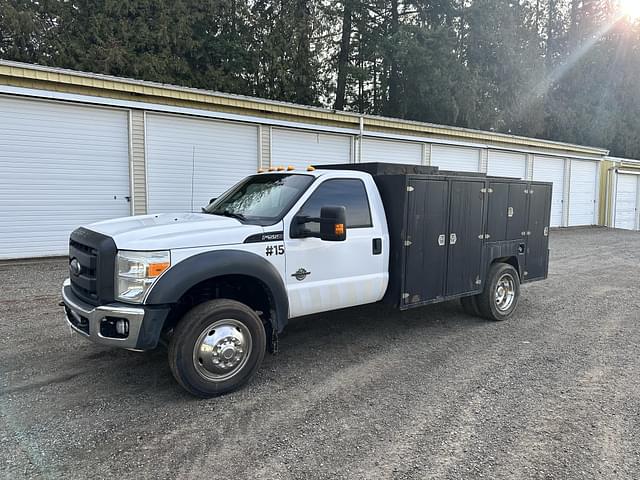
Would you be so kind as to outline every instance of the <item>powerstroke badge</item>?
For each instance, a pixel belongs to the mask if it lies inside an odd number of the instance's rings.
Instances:
[[[276,231],[274,232],[268,232],[251,235],[244,240],[244,243],[256,243],[265,242],[284,241],[284,233],[281,231]]]

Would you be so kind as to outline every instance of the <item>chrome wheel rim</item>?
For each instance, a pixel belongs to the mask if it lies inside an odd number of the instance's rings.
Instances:
[[[193,363],[198,374],[209,381],[219,382],[227,380],[237,374],[247,363],[252,347],[251,335],[247,327],[239,321],[234,319],[223,319],[213,323],[203,330],[195,344],[193,352]]]
[[[515,281],[512,275],[508,273],[504,273],[499,279],[496,286],[495,295],[495,303],[498,310],[502,312],[508,311],[512,306],[515,300],[515,291],[516,293]]]

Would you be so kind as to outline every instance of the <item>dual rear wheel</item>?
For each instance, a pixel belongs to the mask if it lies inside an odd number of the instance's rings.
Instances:
[[[495,263],[491,267],[487,276],[487,280],[484,291],[478,295],[461,298],[461,303],[466,313],[473,316],[480,316],[495,321],[503,321],[511,317],[517,306],[520,292],[520,283],[518,273],[514,267],[509,264],[503,263]]]

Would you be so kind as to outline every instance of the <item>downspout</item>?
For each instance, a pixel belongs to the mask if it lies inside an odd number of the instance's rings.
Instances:
[[[363,138],[364,134],[364,116],[360,114],[359,123],[359,142],[358,159],[358,163],[362,163]]]
[[[605,193],[605,226],[611,228],[615,228],[614,221],[612,214],[612,203],[613,187],[611,179],[611,172],[617,168],[615,165],[608,168],[607,171]]]

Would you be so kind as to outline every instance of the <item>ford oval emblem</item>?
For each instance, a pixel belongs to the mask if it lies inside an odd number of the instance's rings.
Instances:
[[[69,265],[70,271],[74,276],[77,276],[81,274],[82,268],[77,258],[72,258]]]

